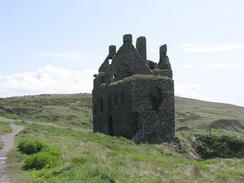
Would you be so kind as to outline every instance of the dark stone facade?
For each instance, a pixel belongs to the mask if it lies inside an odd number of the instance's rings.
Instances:
[[[171,67],[167,53],[167,45],[160,46],[160,59],[158,64],[152,61],[147,60],[146,45],[146,37],[140,37],[137,39],[136,48],[132,45],[132,35],[128,34],[123,36],[123,44],[116,53],[116,47],[112,45],[109,48],[109,53],[105,60],[99,68],[99,74],[94,75],[93,102],[93,128],[94,132],[100,132],[113,136],[122,136],[133,140],[137,143],[143,142],[158,143],[171,140],[175,138],[175,117],[174,94],[174,82],[172,79],[172,72]]]

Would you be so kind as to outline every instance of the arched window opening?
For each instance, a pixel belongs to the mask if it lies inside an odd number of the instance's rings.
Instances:
[[[160,106],[159,99],[158,101],[156,96],[152,96],[152,109],[156,112],[158,113],[159,107]]]
[[[152,106],[152,110],[154,110],[157,114],[159,111],[159,109],[162,103],[162,100],[161,89],[157,88],[154,88],[150,91],[149,95],[151,102]]]

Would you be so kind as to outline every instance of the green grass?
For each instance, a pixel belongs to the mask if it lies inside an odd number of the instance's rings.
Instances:
[[[8,133],[12,130],[11,129],[9,125],[9,123],[13,122],[13,120],[8,119],[1,116],[0,117],[0,134],[3,134]]]
[[[36,139],[42,142],[48,146],[60,149],[61,156],[58,161],[50,166],[45,166],[38,170],[33,169],[24,171],[23,167],[28,158],[32,156],[23,154],[14,148],[9,155],[8,164],[8,169],[13,183],[43,182],[54,183],[103,182],[130,182],[173,182],[222,182],[244,182],[244,158],[214,158],[200,161],[192,159],[188,153],[178,152],[175,151],[172,144],[162,144],[158,145],[146,144],[142,144],[136,145],[133,141],[120,137],[112,137],[97,133],[92,133],[91,102],[91,96],[78,95],[48,95],[21,97],[0,100],[0,115],[6,118],[15,119],[15,122],[26,127],[16,138],[16,146],[22,141],[28,139]],[[244,109],[240,107],[230,105],[211,103],[176,97],[176,122],[177,128],[186,127],[181,130],[177,131],[177,137],[182,141],[182,145],[186,148],[191,146],[197,135],[207,136],[209,133],[214,137],[221,137],[224,135],[235,138],[244,139],[242,131],[234,130],[237,128],[215,128],[210,131],[207,128],[218,119],[232,119],[236,120],[243,126],[244,114]],[[40,155],[41,162],[44,155]],[[199,171],[195,174],[192,170]],[[37,157],[33,161],[39,161]],[[219,142],[217,138],[217,148]]]
[[[189,128],[194,129],[198,128],[203,129],[216,120],[223,119],[238,120],[243,127],[244,125],[244,108],[242,107],[227,104],[208,102],[191,99],[176,97],[176,122],[177,128],[184,126]]]
[[[92,116],[90,111],[91,107],[91,97],[86,95],[80,95],[47,95],[33,96],[17,97],[6,99],[0,99],[0,116],[2,116],[11,119],[23,120],[27,120],[37,122],[49,122],[60,125],[65,125],[65,126],[69,125],[72,127],[77,126],[85,128],[91,128],[91,122]]]
[[[32,169],[38,170],[42,169],[46,167],[51,168],[49,167],[54,167],[61,161],[60,156],[61,158],[61,150],[58,148],[50,147],[46,146],[46,147],[38,152],[32,154],[27,157],[24,162],[23,168],[26,170],[34,170]]]

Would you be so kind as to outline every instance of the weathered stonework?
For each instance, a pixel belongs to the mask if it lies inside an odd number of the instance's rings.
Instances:
[[[123,44],[116,53],[116,46],[110,46],[108,55],[99,69],[99,73],[95,75],[93,93],[93,126],[94,132],[99,132],[114,136],[121,136],[132,139],[137,143],[143,142],[158,143],[174,139],[175,135],[175,118],[174,95],[174,82],[172,79],[172,72],[169,60],[167,54],[167,45],[160,46],[160,60],[158,64],[151,61],[147,60],[146,47],[146,37],[141,37],[137,39],[136,48],[132,45],[132,35],[128,34],[123,37]]]

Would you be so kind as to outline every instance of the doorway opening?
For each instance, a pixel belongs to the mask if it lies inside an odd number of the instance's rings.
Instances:
[[[109,120],[108,129],[108,134],[112,136],[113,136],[114,132],[113,131],[113,125],[112,116],[109,116]]]

